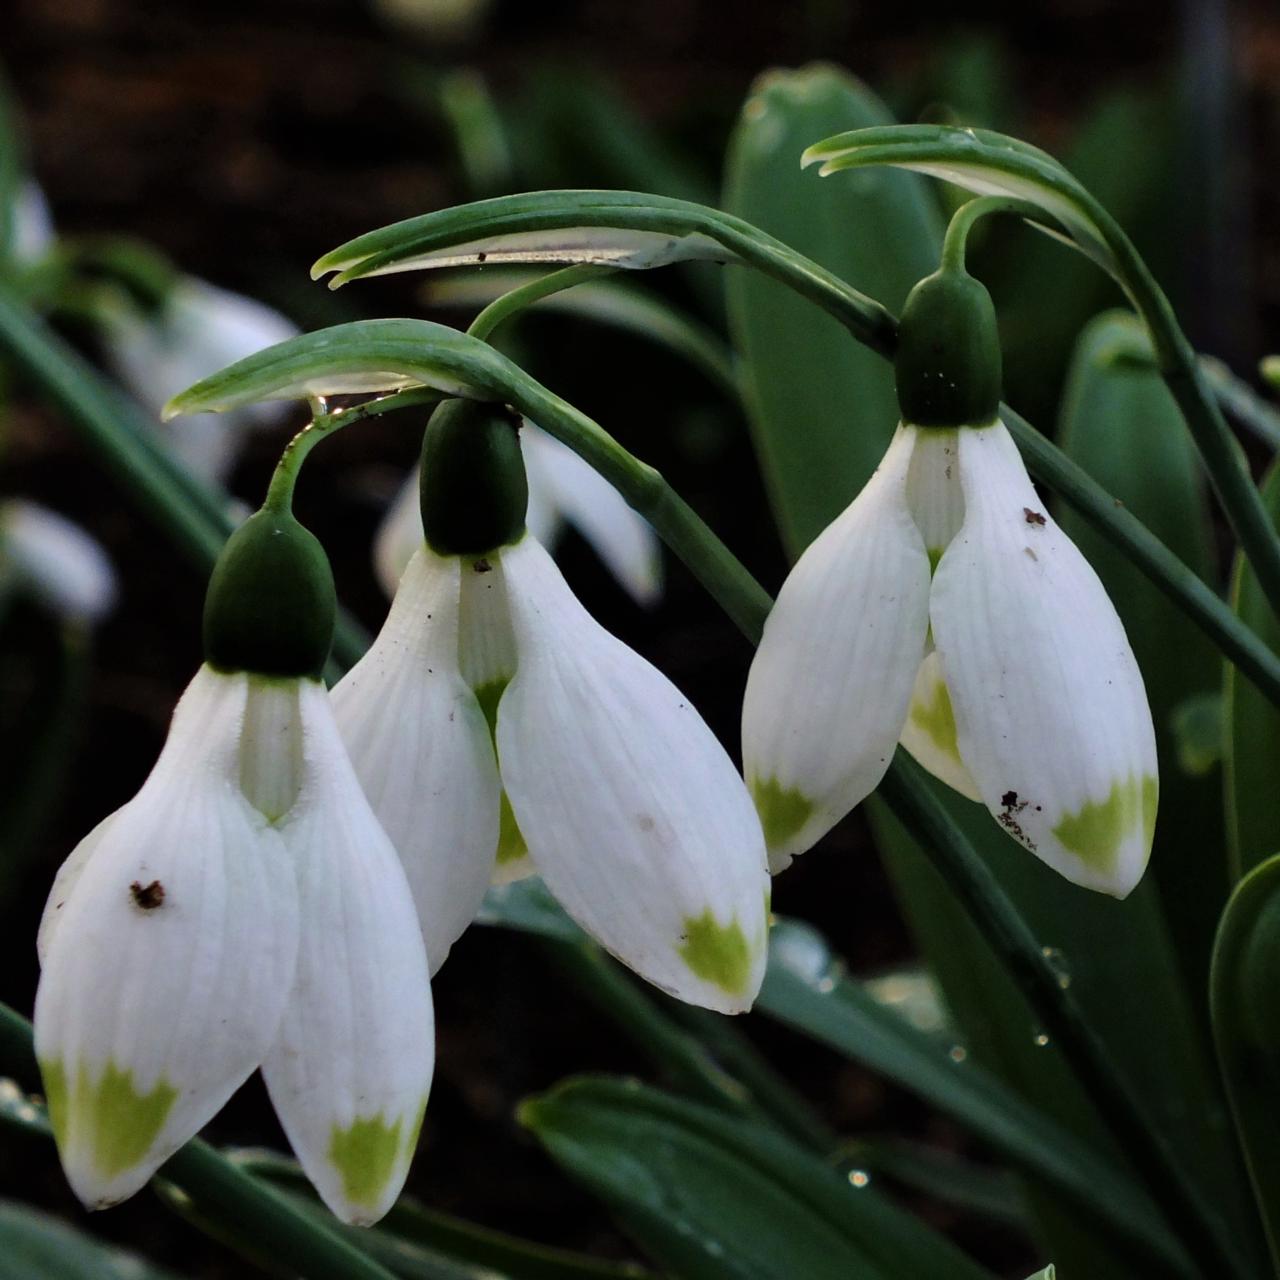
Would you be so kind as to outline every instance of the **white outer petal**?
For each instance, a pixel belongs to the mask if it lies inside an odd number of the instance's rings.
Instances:
[[[477,700],[459,672],[460,560],[439,557],[424,546],[415,554],[403,576],[386,622],[371,648],[333,690],[332,701],[337,723],[371,807],[397,850],[410,883],[433,974],[443,964],[451,946],[472,921],[489,884],[498,841],[500,787],[489,730]]]
[[[502,555],[519,657],[517,673],[499,705],[497,736],[502,777],[537,869],[568,913],[606,948],[652,983],[682,999],[727,1013],[749,1008],[764,974],[768,883],[761,830],[744,785],[723,749],[691,704],[664,676],[596,623],[573,596],[544,548],[528,537]],[[729,962],[722,971],[681,954],[695,949],[704,931],[734,930],[741,942],[723,953]]]
[[[218,675],[206,667],[197,674],[179,704],[165,749],[140,793],[87,838],[94,845],[46,941],[45,962],[36,1002],[35,1045],[51,1093],[50,1064],[61,1064],[71,1105],[54,1108],[64,1169],[76,1194],[91,1208],[112,1204],[138,1191],[159,1165],[213,1116],[260,1061],[273,1041],[292,981],[298,936],[297,890],[291,861],[280,838],[245,801],[238,790],[238,741],[246,697],[247,677]],[[108,1067],[130,1075],[133,1091],[145,1098],[157,1089],[177,1091],[168,1107],[151,1114],[156,1128],[148,1135],[134,1110],[117,1111],[111,1132],[115,1145],[97,1142],[90,1104],[75,1101],[82,1071],[86,1095],[95,1089]],[[164,891],[158,905],[140,906],[133,888],[155,883]],[[120,1145],[121,1135],[137,1137],[136,1146]]]
[[[420,469],[416,465],[409,474],[385,515],[376,533],[374,547],[374,562],[375,574],[384,592],[389,598],[394,597],[402,576],[413,556],[424,545],[424,532],[421,515],[420,496]]]
[[[744,771],[760,806],[775,871],[806,850],[873,790],[888,768],[905,721],[928,630],[929,563],[922,538],[907,507],[907,475],[918,429],[900,426],[879,467],[857,498],[803,553],[781,588],[750,670],[743,706]]]
[[[12,208],[11,247],[13,257],[20,264],[34,263],[53,246],[55,235],[51,212],[42,189],[36,181],[27,178],[19,187]]]
[[[611,484],[573,450],[527,421],[519,434],[530,487],[530,531],[549,548],[554,531],[541,509],[558,514],[581,533],[616,579],[640,605],[655,604],[662,592],[662,565],[660,543],[651,526],[625,500]]]
[[[1000,823],[1049,865],[1074,882],[1123,898],[1140,879],[1150,851],[1150,831],[1142,816],[1144,779],[1153,805],[1157,766],[1154,735],[1143,682],[1122,626],[1096,574],[1050,516],[1035,493],[1015,444],[1003,424],[961,431],[960,457],[966,519],[935,573],[931,604],[933,633],[950,689],[961,754],[987,805]],[[1080,850],[1064,845],[1062,824],[1075,818],[1077,834],[1085,806],[1104,804],[1117,785],[1131,803],[1123,807],[1132,818],[1110,852],[1106,841],[1072,835]]]
[[[901,745],[926,769],[943,782],[970,800],[981,802],[981,793],[960,758],[949,694],[937,649],[930,649],[920,666],[915,683],[910,707],[900,740]]]
[[[279,829],[296,865],[300,897],[300,940],[294,989],[262,1071],[273,1102],[297,1157],[325,1203],[345,1222],[367,1225],[381,1217],[399,1195],[413,1152],[434,1066],[434,1036],[428,966],[409,887],[394,850],[366,801],[339,735],[323,685],[308,682],[300,702],[307,773],[298,804]],[[354,1125],[385,1125],[391,1137],[384,1161],[342,1163],[339,1135]]]
[[[39,595],[57,612],[70,619],[92,624],[108,613],[116,601],[117,585],[114,568],[100,544],[76,524],[52,510],[26,500],[16,499],[5,502],[0,510],[0,555],[14,563]]]

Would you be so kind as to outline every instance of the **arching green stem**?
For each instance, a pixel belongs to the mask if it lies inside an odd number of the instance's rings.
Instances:
[[[968,235],[979,220],[989,215],[1005,213],[1019,215],[1043,223],[1043,212],[1029,202],[1006,196],[986,196],[971,200],[960,206],[952,217],[945,235],[941,256],[941,263],[944,268],[964,270]]]
[[[499,326],[527,307],[542,299],[590,280],[613,274],[616,269],[607,265],[579,264],[555,271],[501,295],[479,313],[466,331],[472,335],[487,341]]]

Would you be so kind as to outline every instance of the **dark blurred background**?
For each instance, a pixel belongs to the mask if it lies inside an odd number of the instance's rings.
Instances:
[[[1143,217],[1163,231],[1151,251],[1195,341],[1246,374],[1279,341],[1280,12],[1273,5],[1052,0],[1017,6],[949,3],[883,4],[569,0],[532,5],[496,0],[470,24],[433,32],[360,0],[3,0],[1,63],[25,122],[31,171],[46,192],[60,233],[123,233],[149,242],[186,271],[269,302],[306,328],[364,315],[423,314],[414,274],[361,283],[334,295],[307,281],[309,263],[350,235],[486,193],[465,170],[440,103],[442,79],[462,67],[475,71],[514,126],[513,186],[646,186],[714,202],[726,139],[754,77],[769,67],[833,60],[869,82],[904,119],[936,118],[936,103],[1058,151],[1102,96],[1121,89],[1147,95],[1171,141],[1168,179]],[[198,663],[202,580],[94,466],[60,418],[18,387],[5,408],[0,490],[34,497],[81,521],[105,544],[121,575],[121,602],[96,635],[86,709],[59,799],[3,876],[0,998],[29,1013],[36,982],[34,930],[53,870],[85,831],[135,792],[158,752],[174,699]],[[601,1209],[560,1175],[513,1123],[514,1104],[575,1070],[648,1070],[530,938],[475,928],[457,946],[436,984],[440,1067],[410,1190],[432,1205],[551,1242],[628,1256]],[[571,319],[548,318],[521,331],[535,372],[661,470],[771,589],[785,568],[742,422],[708,383],[661,349]],[[685,688],[731,748],[750,650],[677,564],[669,565],[665,600],[647,613],[629,602],[581,541],[567,539],[560,558],[569,579],[599,617]],[[370,572],[369,545],[382,512],[417,451],[413,422],[375,422],[327,443],[304,474],[298,511],[330,549],[343,599],[372,629],[386,606]],[[858,814],[777,883],[774,909],[814,921],[860,973],[909,962],[912,950]],[[947,1124],[853,1065],[755,1019],[750,1032],[835,1127],[850,1135],[887,1129],[959,1147]],[[192,1277],[241,1276],[244,1267],[142,1195],[91,1225]],[[0,1145],[0,1195],[27,1198],[83,1222],[50,1148],[6,1134]],[[283,1144],[259,1083],[251,1083],[210,1129],[215,1141]],[[921,1209],[994,1265],[1015,1268],[1030,1258],[1023,1245],[938,1204]],[[231,478],[233,492],[256,501],[289,427],[253,439]],[[4,647],[29,654],[6,687],[40,678],[41,622],[30,618],[7,630]],[[611,154],[601,122],[617,118],[652,134],[626,164]],[[714,307],[678,278],[654,283],[714,324]],[[4,744],[6,777],[25,746],[12,715]]]

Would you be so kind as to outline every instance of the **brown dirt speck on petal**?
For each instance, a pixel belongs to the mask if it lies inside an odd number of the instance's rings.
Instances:
[[[165,897],[165,888],[159,880],[154,880],[144,886],[140,881],[133,881],[130,886],[130,893],[133,903],[145,912],[159,908],[163,904]]]
[[[1046,523],[1046,517],[1041,513],[1024,506],[1023,511],[1025,520],[1027,524],[1038,526],[1044,526]]]
[[[489,573],[493,567],[487,559],[482,558],[475,561],[473,567],[475,572],[479,574]]]

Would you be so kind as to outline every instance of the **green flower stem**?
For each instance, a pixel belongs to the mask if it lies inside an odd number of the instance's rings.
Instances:
[[[498,327],[527,307],[542,299],[588,281],[613,274],[616,269],[610,266],[593,264],[576,264],[548,274],[499,296],[479,313],[466,332],[487,342]]]
[[[942,268],[964,271],[968,234],[982,217],[994,214],[1014,214],[1043,222],[1043,212],[1034,204],[1012,197],[998,195],[975,198],[960,206],[950,220],[945,234],[941,257]]]
[[[0,283],[0,356],[7,356],[61,410],[102,467],[177,544],[193,563],[208,573],[235,525],[229,516],[229,498],[190,474],[163,449],[150,428],[119,390],[48,328],[39,315],[20,301],[11,290]],[[340,614],[335,632],[334,655],[346,665],[354,663],[369,643],[366,633],[349,615]]]
[[[283,1194],[242,1170],[201,1139],[192,1139],[161,1168],[163,1177],[181,1190],[213,1221],[235,1225],[235,1236],[271,1240],[274,1254],[289,1269],[310,1280],[394,1280],[393,1274],[348,1242],[337,1232],[299,1209]],[[6,1005],[0,1004],[0,1059],[20,1084],[38,1092],[40,1085],[30,1023]]]

